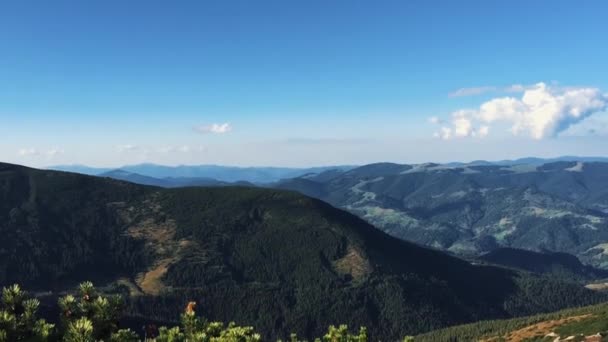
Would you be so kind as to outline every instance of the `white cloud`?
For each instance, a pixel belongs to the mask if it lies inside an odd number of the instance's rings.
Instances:
[[[227,133],[231,131],[232,127],[230,123],[224,123],[220,124],[214,123],[212,124],[195,127],[196,132],[207,134],[205,133],[222,134]]]
[[[457,137],[467,137],[471,135],[473,131],[472,123],[470,118],[468,117],[468,113],[465,111],[454,112],[452,122],[454,130],[454,135]]]
[[[448,94],[449,97],[457,97],[474,96],[483,94],[491,92],[514,93],[520,93],[532,88],[536,85],[530,85],[514,84],[507,86],[502,87],[494,86],[489,86],[473,87],[461,88]]]
[[[448,127],[441,127],[440,131],[434,133],[434,137],[437,138],[439,138],[443,140],[447,140],[451,138],[452,136],[452,129]]]
[[[181,152],[179,153],[201,152],[205,151],[205,147],[203,146],[198,146],[183,145],[179,146],[164,146],[157,149],[158,152],[163,154]]]
[[[471,96],[478,95],[489,92],[496,91],[498,87],[492,86],[483,86],[479,87],[475,87],[461,88],[448,94],[449,97],[456,97]]]
[[[428,118],[428,122],[432,124],[439,124],[443,123],[443,120],[435,116]]]
[[[45,155],[50,159],[51,159],[57,156],[65,153],[66,152],[62,149],[58,148],[54,148],[45,152]]]
[[[524,91],[521,98],[511,97],[496,98],[484,103],[476,110],[460,110],[452,114],[452,127],[455,137],[462,137],[487,135],[492,123],[504,123],[510,126],[510,131],[515,135],[525,134],[535,139],[540,139],[556,136],[573,125],[598,112],[604,111],[608,106],[608,95],[602,94],[598,88],[573,88],[551,87],[542,82],[530,87],[521,86]],[[476,130],[477,125],[484,125]]]
[[[64,150],[59,148],[53,148],[49,150],[43,151],[31,147],[29,148],[23,148],[18,150],[17,154],[22,157],[32,157],[45,156],[49,159],[51,159],[59,155],[64,154]]]
[[[136,151],[140,149],[140,147],[136,145],[129,144],[125,144],[123,145],[119,145],[116,147],[119,152],[127,152]]]
[[[481,126],[477,131],[477,135],[480,137],[484,137],[488,135],[489,133],[489,126]]]
[[[40,155],[40,153],[37,149],[33,148],[23,148],[18,151],[18,155],[23,157],[32,156],[36,156]]]

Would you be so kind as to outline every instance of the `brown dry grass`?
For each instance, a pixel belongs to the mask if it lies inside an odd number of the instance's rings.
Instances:
[[[545,336],[553,332],[554,329],[565,324],[582,320],[591,316],[591,314],[584,314],[586,315],[573,316],[561,319],[541,322],[510,332],[508,335],[504,336],[502,340],[496,337],[483,340],[485,342],[497,341],[499,340],[509,342],[514,342],[523,341],[524,339],[531,338],[538,336]]]
[[[367,259],[361,253],[361,252],[349,245],[346,255],[342,258],[334,261],[334,267],[337,272],[341,274],[348,274],[352,276],[354,280],[359,280],[372,272],[372,268]]]
[[[608,290],[608,283],[596,283],[592,284],[587,284],[585,287],[589,289],[597,291],[601,291]]]
[[[159,295],[166,287],[162,281],[162,277],[166,274],[170,265],[177,259],[175,258],[168,258],[156,262],[154,266],[146,272],[139,273],[136,279],[138,286],[145,294],[152,295]]]
[[[134,226],[128,228],[127,232],[131,237],[145,241],[146,248],[153,250],[157,257],[155,262],[146,271],[139,274],[135,277],[135,282],[142,293],[150,295],[158,295],[166,289],[166,287],[162,280],[171,265],[179,260],[184,249],[194,243],[185,239],[175,240],[176,228],[176,223],[172,220],[167,220],[163,222],[157,222],[152,219],[146,219]],[[160,209],[154,208],[154,212]]]

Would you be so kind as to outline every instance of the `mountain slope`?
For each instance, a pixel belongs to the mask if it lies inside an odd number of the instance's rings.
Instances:
[[[519,269],[540,274],[546,274],[564,278],[583,280],[589,280],[608,277],[608,271],[603,270],[584,265],[574,256],[566,253],[552,252],[547,252],[543,253],[511,248],[499,248],[480,256],[478,260],[497,265]]]
[[[321,333],[328,324],[344,322],[353,326],[364,325],[383,340],[394,340],[406,335],[459,323],[533,313],[599,301],[605,298],[578,285],[538,278],[499,268],[472,265],[465,261],[388,236],[360,219],[320,201],[291,192],[244,187],[162,189],[135,185],[114,180],[0,164],[0,253],[0,286],[15,281],[40,290],[62,290],[68,283],[95,277],[98,283],[116,284],[132,294],[128,309],[132,316],[162,320],[173,319],[187,301],[196,300],[206,316],[212,319],[254,325],[270,338],[285,336],[292,330],[305,337]]]
[[[321,199],[355,214],[394,236],[463,255],[479,255],[503,246],[539,251],[543,250],[572,253],[585,262],[601,267],[608,267],[608,256],[605,243],[608,238],[608,163],[586,162],[557,162],[543,165],[478,165],[450,166],[434,164],[413,165],[375,164],[353,169],[328,177],[316,178],[312,176],[283,181],[276,184],[277,188],[294,190]]]

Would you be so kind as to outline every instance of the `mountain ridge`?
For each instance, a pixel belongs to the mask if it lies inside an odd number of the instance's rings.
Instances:
[[[281,181],[275,184],[276,188],[291,189],[323,200],[358,215],[392,235],[466,256],[479,255],[500,247],[512,247],[538,251],[545,250],[574,253],[585,262],[600,267],[608,267],[608,262],[603,251],[608,237],[608,172],[608,163],[594,162],[560,161],[536,166],[527,165],[505,166],[498,165],[452,166],[433,164],[408,165],[383,167],[378,163],[321,178],[309,177]]]

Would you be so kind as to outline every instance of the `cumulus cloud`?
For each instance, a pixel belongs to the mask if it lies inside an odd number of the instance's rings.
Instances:
[[[232,129],[232,127],[230,123],[223,123],[221,124],[215,123],[212,124],[195,127],[195,131],[205,134],[211,133],[216,134],[222,134],[230,132]]]
[[[512,134],[517,135],[527,135],[535,139],[542,139],[548,137],[554,137],[571,126],[587,118],[595,113],[604,111],[608,106],[608,96],[596,88],[571,88],[551,87],[542,82],[530,87],[521,87],[525,89],[521,98],[511,97],[502,97],[493,99],[482,104],[477,110],[462,110],[452,113],[451,127],[443,127],[451,129],[454,137],[484,136],[488,134],[491,124],[498,123],[507,124]],[[445,130],[438,132],[434,136],[444,137]]]

